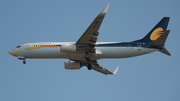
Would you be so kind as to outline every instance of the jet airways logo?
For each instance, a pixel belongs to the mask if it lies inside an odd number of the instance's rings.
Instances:
[[[153,41],[160,37],[163,33],[163,28],[159,27],[160,28],[155,29],[152,33],[150,37],[151,40]]]

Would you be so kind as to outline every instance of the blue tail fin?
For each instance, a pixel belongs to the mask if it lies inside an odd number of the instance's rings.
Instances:
[[[138,42],[151,43],[157,39],[159,37],[166,31],[170,17],[164,17],[150,32],[143,38],[139,40],[133,42]]]

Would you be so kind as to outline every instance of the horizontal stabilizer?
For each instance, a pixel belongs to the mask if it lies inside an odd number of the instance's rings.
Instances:
[[[158,39],[151,43],[153,44],[150,45],[155,46],[164,46],[164,44],[167,38],[170,31],[171,30],[168,30],[164,32]]]
[[[171,54],[165,49],[167,48],[164,48],[161,50],[158,51],[161,52],[167,55],[171,56]]]

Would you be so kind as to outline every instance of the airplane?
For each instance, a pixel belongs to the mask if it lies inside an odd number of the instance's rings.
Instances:
[[[167,38],[170,31],[171,30],[166,30],[169,22],[170,17],[166,17],[162,18],[159,22],[146,36],[141,39],[129,42],[97,42],[97,39],[99,39],[98,34],[99,36],[99,31],[98,31],[103,20],[109,7],[110,3],[108,3],[106,7],[104,9],[94,20],[82,35],[77,41],[78,42],[47,42],[29,43],[20,45],[13,49],[9,51],[9,54],[14,56],[21,60],[23,60],[23,63],[26,64],[26,60],[24,59],[57,59],[61,58],[68,59],[70,60],[65,62],[65,69],[71,69],[69,70],[79,69],[84,66],[86,66],[88,70],[92,69],[98,72],[102,73],[106,75],[111,74],[116,74],[118,70],[119,66],[115,68],[116,69],[112,72],[110,71],[98,64],[97,60],[103,59],[120,58],[125,58],[138,56],[158,51],[170,56],[171,54],[166,50],[165,46],[165,42]]]

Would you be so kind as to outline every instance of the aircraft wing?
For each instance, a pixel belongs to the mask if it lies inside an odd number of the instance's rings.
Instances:
[[[106,75],[109,74],[116,74],[116,73],[118,70],[119,66],[117,67],[116,68],[113,72],[111,72],[105,68],[101,66],[96,62],[98,61],[93,62],[91,63],[92,67],[93,70],[97,71]]]
[[[107,4],[107,5],[104,9],[94,20],[91,24],[86,30],[76,43],[76,45],[81,46],[90,47],[94,47],[96,44],[96,42],[99,37],[98,38],[99,33],[98,31],[105,15],[107,11],[110,4],[111,3]]]
[[[96,44],[96,42],[99,37],[98,38],[99,33],[98,31],[103,20],[109,7],[110,3],[108,3],[106,7],[104,9],[94,20],[86,30],[76,43],[76,44],[78,47],[78,51],[83,50],[88,51],[86,50],[90,50],[90,52],[95,53],[95,49],[94,47]],[[89,64],[91,64],[91,68],[96,71],[97,71],[106,75],[109,74],[116,74],[117,70],[118,70],[119,66],[112,72],[111,72],[105,68],[99,65],[96,60],[90,60],[85,62],[83,61],[79,61],[82,65],[87,66],[87,64],[91,63]],[[73,60],[76,61],[78,60]]]

